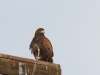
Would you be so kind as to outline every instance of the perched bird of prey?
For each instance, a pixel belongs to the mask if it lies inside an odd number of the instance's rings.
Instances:
[[[32,52],[36,60],[38,56],[39,57],[41,57],[37,59],[39,60],[53,63],[53,58],[52,58],[54,54],[53,55],[53,50],[52,45],[48,38],[46,38],[44,34],[45,32],[46,31],[42,28],[40,28],[36,30],[35,35],[32,40],[30,44],[30,46],[31,54]]]

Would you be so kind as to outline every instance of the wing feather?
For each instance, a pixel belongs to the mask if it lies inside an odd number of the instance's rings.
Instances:
[[[48,57],[51,58],[52,58],[54,54],[53,53],[53,48],[51,43],[48,38],[45,37],[43,42],[44,48],[45,46],[45,51]]]

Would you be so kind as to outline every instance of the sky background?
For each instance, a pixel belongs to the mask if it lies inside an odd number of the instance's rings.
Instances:
[[[0,0],[0,53],[2,53],[17,56],[34,59],[34,57],[29,50],[29,46],[32,39],[37,28],[44,28],[45,30],[45,36],[49,38],[53,46],[54,54],[54,63],[60,64],[62,69],[62,75],[100,75],[100,0]]]

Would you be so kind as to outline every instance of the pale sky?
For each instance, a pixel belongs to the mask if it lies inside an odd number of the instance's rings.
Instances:
[[[2,53],[17,56],[34,59],[34,57],[29,50],[29,46],[32,39],[36,30],[36,29],[41,27],[45,29],[45,36],[50,39],[51,42],[53,46],[54,54],[54,58],[53,56],[54,62],[55,63],[60,64],[62,69],[62,75],[100,75],[100,0],[0,0],[0,53]]]

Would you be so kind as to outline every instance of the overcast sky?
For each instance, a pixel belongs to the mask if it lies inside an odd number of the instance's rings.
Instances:
[[[34,59],[34,57],[29,50],[29,46],[32,39],[36,30],[36,29],[41,27],[45,29],[45,36],[49,38],[53,46],[54,54],[54,63],[60,64],[62,69],[62,75],[100,75],[100,0],[0,0],[0,53],[2,53],[17,56]]]

